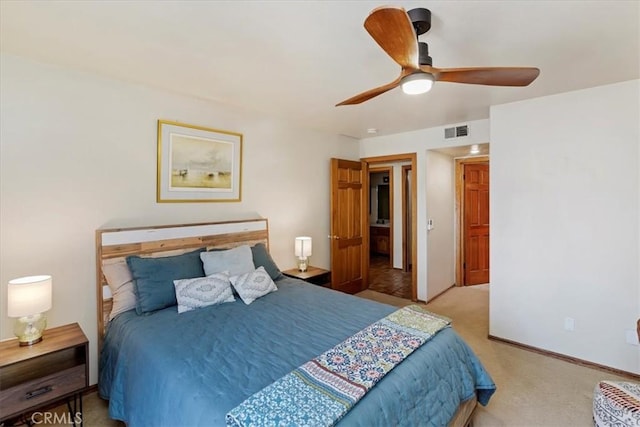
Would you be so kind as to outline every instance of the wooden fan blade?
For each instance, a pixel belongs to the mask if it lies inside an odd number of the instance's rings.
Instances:
[[[417,69],[419,52],[417,37],[410,18],[405,10],[401,7],[383,6],[373,10],[365,21],[364,26],[367,31],[382,49],[396,62],[404,68],[408,68]]]
[[[339,103],[336,106],[360,104],[361,103],[384,93],[396,87],[400,84],[401,80],[406,74],[404,70],[400,77],[395,80],[394,81],[382,86],[366,91]]]
[[[421,70],[434,75],[434,80],[439,81],[496,86],[526,86],[533,82],[538,76],[540,72],[539,68],[527,67],[490,67],[462,68],[440,69],[428,66],[420,66]]]

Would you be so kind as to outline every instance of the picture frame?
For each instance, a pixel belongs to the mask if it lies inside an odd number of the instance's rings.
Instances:
[[[165,120],[158,120],[157,137],[157,203],[171,202],[175,203],[186,202],[241,202],[242,149],[243,135],[239,133]]]

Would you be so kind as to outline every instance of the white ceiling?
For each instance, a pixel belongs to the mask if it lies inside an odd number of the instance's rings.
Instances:
[[[488,118],[490,105],[640,78],[640,1],[521,0],[475,1],[410,1],[394,2],[406,8],[425,7],[432,11],[432,29],[419,38],[428,43],[435,67],[500,66],[535,66],[541,69],[540,77],[526,88],[489,87],[439,82],[427,95],[407,96],[397,89],[359,105],[335,107],[337,103],[356,94],[391,81],[399,75],[399,68],[367,34],[362,24],[370,11],[386,2],[354,1],[23,1],[0,0],[0,49],[5,52],[215,101],[284,118],[298,125],[359,138],[368,137],[367,128],[377,128],[380,135]]]

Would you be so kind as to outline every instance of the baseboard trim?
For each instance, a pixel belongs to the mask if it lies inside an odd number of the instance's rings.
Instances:
[[[573,357],[532,346],[515,341],[494,336],[489,333],[488,339],[510,345],[529,351],[575,364],[607,372],[634,380],[639,381],[640,379],[640,374],[637,374],[600,364]]]
[[[98,384],[92,384],[83,391],[83,395],[85,396],[87,395],[98,391]]]

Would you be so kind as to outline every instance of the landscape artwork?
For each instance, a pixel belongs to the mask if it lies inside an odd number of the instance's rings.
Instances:
[[[229,192],[232,190],[232,171],[233,147],[231,143],[194,137],[178,134],[171,134],[171,168],[172,172],[170,190],[175,191],[195,188]]]
[[[158,155],[157,202],[225,202],[241,200],[241,176],[242,134],[199,126],[158,120]]]

